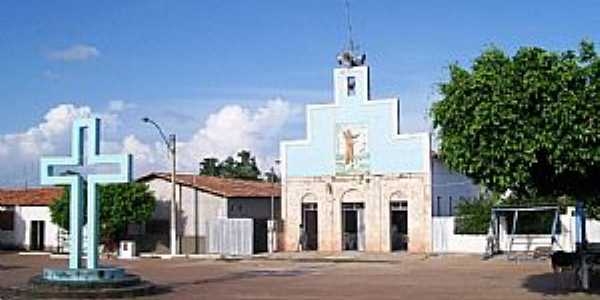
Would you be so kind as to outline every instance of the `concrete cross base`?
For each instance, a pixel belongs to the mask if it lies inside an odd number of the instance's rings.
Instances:
[[[125,276],[125,271],[121,268],[102,267],[95,269],[56,269],[44,268],[42,278],[47,281],[52,282],[64,282],[68,283],[87,282],[112,282],[122,280]]]
[[[125,273],[123,269],[113,268],[106,268],[102,269],[90,270],[85,269],[77,270],[60,270],[56,269],[52,270],[44,269],[44,275],[39,275],[32,278],[26,287],[17,288],[14,292],[18,295],[34,298],[74,298],[78,299],[85,298],[124,298],[142,296],[169,292],[163,288],[159,288],[150,282],[142,281],[139,276]],[[43,277],[50,274],[56,278],[61,278],[61,280],[49,280]]]

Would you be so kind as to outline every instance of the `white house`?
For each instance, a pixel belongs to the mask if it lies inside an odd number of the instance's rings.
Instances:
[[[60,228],[55,224],[51,222],[50,211],[48,206],[62,195],[64,189],[60,188],[33,188],[29,189],[0,189],[0,249],[15,249],[35,251],[56,251],[60,244],[59,237]]]
[[[245,218],[252,219],[254,224],[253,252],[267,252],[267,222],[271,217],[279,219],[279,211],[280,185],[261,181],[240,180],[188,174],[178,174],[176,178],[176,199],[179,208],[178,217],[178,246],[183,254],[208,253],[208,225],[210,221],[222,218]],[[151,173],[136,180],[148,185],[150,190],[154,192],[157,202],[153,217],[146,225],[136,238],[139,250],[160,253],[167,253],[169,248],[170,208],[170,203],[172,196],[171,175],[167,173]]]

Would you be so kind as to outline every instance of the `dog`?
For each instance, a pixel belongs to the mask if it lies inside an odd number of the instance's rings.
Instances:
[[[558,274],[567,271],[574,271],[576,266],[577,258],[577,254],[569,252],[561,251],[556,251],[551,254],[551,265],[554,272],[556,274],[560,277],[558,285],[561,290],[564,286],[564,282],[563,276]],[[573,274],[576,281],[576,274]]]
[[[554,251],[551,256],[551,262],[552,268],[555,273],[561,272],[565,270],[570,270],[574,268],[577,257],[576,258],[576,253],[572,253],[563,251]]]

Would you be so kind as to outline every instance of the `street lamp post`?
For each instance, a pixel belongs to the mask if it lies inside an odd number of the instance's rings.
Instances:
[[[274,192],[275,182],[275,169],[272,165],[271,170],[271,184],[272,188],[271,195],[270,220],[269,232],[270,230],[269,248],[268,246],[269,253],[273,253],[276,249],[276,228],[274,212],[275,208],[275,202],[274,198],[275,198]],[[280,160],[276,159],[275,162],[276,165],[279,166]]]
[[[169,153],[172,159],[172,171],[171,178],[172,196],[170,208],[170,245],[171,255],[174,256],[178,254],[177,239],[177,214],[176,191],[176,134],[170,134],[168,140],[161,128],[156,122],[149,118],[146,117],[141,120],[145,123],[148,123],[153,125],[158,131],[162,139],[166,145]]]

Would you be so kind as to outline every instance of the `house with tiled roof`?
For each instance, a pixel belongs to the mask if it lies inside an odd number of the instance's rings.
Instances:
[[[253,232],[253,252],[267,252],[267,222],[270,218],[279,219],[280,213],[280,198],[281,188],[279,184],[262,181],[244,180],[189,174],[176,174],[176,199],[179,209],[177,218],[178,222],[177,231],[179,252],[183,254],[208,253],[208,225],[211,220],[222,219],[252,219],[254,225]],[[137,239],[139,250],[157,253],[169,253],[170,203],[172,197],[171,174],[167,173],[155,172],[141,177],[136,181],[146,183],[154,193],[157,200],[155,211],[151,220],[145,224],[143,237]]]
[[[63,192],[63,188],[28,188],[24,189],[0,189],[0,249],[18,249],[36,251],[56,251],[60,244],[59,237],[60,228],[56,224],[52,223],[50,214],[49,205],[62,196]]]

